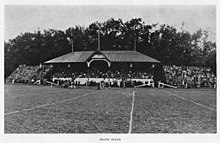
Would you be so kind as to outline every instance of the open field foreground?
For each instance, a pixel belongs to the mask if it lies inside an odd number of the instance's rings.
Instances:
[[[147,88],[114,88],[105,90],[99,90],[95,87],[91,89],[83,87],[80,89],[68,89],[45,86],[38,86],[16,85],[5,84],[5,125],[5,133],[126,133],[217,133],[216,104],[216,89],[169,89]]]

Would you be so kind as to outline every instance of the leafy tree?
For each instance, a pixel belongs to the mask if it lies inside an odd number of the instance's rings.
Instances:
[[[73,51],[79,51],[88,49],[87,45],[88,39],[85,34],[85,32],[84,28],[79,26],[74,26],[76,27],[71,27],[66,30],[66,38],[68,38],[70,42],[71,40],[73,43]]]
[[[122,41],[124,37],[123,38],[122,31],[124,25],[121,19],[116,20],[112,18],[101,24],[103,25],[102,32],[103,30],[102,35],[101,40],[102,38],[101,44],[102,46],[100,47],[104,50],[124,50],[123,43],[123,41]]]
[[[206,62],[207,66],[211,68],[211,69],[214,73],[216,76],[216,50],[214,50],[210,52],[207,58]]]

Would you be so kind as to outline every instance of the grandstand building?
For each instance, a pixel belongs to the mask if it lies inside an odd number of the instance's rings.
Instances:
[[[110,68],[119,68],[123,66],[124,68],[126,67],[142,69],[146,68],[148,65],[161,63],[161,62],[155,59],[136,51],[79,51],[77,52],[72,52],[62,56],[56,58],[45,62],[44,64],[51,64],[55,65],[56,64],[70,66],[72,65],[77,66],[88,67],[97,66],[100,68],[106,69],[107,67]]]
[[[98,50],[96,51],[82,51],[72,52],[45,62],[44,64],[48,65],[53,65],[53,73],[59,73],[70,72],[64,77],[70,77],[72,73],[81,73],[81,75],[73,75],[77,78],[81,78],[81,84],[83,78],[87,79],[89,78],[98,81],[104,78],[111,78],[123,79],[123,78],[127,79],[131,79],[145,83],[149,81],[154,79],[159,77],[154,75],[160,72],[156,71],[158,66],[160,71],[162,69],[162,65],[160,61],[143,54],[137,51],[106,51]],[[92,74],[88,74],[88,72],[93,73],[97,71],[102,74],[101,76]],[[84,72],[87,75],[83,75]],[[118,77],[117,75],[118,72]]]

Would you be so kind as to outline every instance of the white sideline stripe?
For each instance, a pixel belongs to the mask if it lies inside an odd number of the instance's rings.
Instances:
[[[6,92],[15,91],[22,91],[25,89],[21,88],[15,88],[11,89],[8,87],[6,87],[5,90]],[[22,85],[22,87],[25,87],[38,89],[42,89],[42,86],[38,86],[34,85],[33,86],[31,85]]]
[[[132,98],[133,96],[132,101],[132,106],[130,114],[129,128],[128,134],[131,134],[132,127],[133,117],[134,103],[135,91],[133,91],[133,93]]]
[[[132,94],[128,92],[129,93],[123,92],[121,93],[127,97],[129,97],[133,96],[133,92]]]
[[[18,97],[29,96],[35,95],[38,96],[38,94],[36,93],[29,93],[27,94],[17,95],[4,98],[5,99],[9,99]],[[54,93],[54,91],[50,91],[52,92],[46,92],[42,94]],[[63,91],[62,90],[62,92],[63,92]]]
[[[30,108],[25,109],[17,111],[9,112],[10,113],[5,113],[5,117],[7,115],[9,115],[21,112],[25,111],[29,111],[35,109],[47,106],[54,105],[60,103],[61,103],[72,100],[83,97],[88,95],[93,94],[100,92],[101,91],[95,91],[97,92],[87,93],[81,96],[79,96],[72,98],[64,100],[51,103],[48,103],[41,105]]]
[[[165,92],[169,94],[173,95],[179,98],[190,102],[202,107],[206,108],[210,110],[216,111],[216,109],[211,108],[205,105],[203,105],[201,104],[186,98],[179,96],[178,95],[167,91],[162,91]]]
[[[128,93],[130,92],[126,93],[130,96],[133,96],[134,92],[133,90],[133,93]]]
[[[124,92],[121,93],[127,97],[129,97],[129,95]]]
[[[8,99],[20,97],[27,96],[33,96],[31,95],[39,96],[39,94],[35,93],[30,93],[26,94],[18,95],[6,97],[4,98],[5,100]],[[45,92],[42,94],[54,93],[54,91],[50,91],[52,92]],[[57,92],[64,92],[61,90],[59,91]]]
[[[28,94],[25,94],[13,96],[7,97],[3,99],[9,99],[19,97],[28,96],[35,95],[39,95],[36,93],[32,93]]]

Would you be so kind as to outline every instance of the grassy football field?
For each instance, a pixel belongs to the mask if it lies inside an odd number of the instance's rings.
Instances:
[[[216,89],[178,89],[138,88],[115,88],[99,90],[95,87],[90,89],[85,87],[74,89],[68,89],[46,86],[16,85],[6,84],[4,102],[5,111],[4,120],[5,120],[4,127],[5,133],[121,133],[125,134],[130,133],[217,133],[217,121],[216,116],[217,112],[216,103]]]

